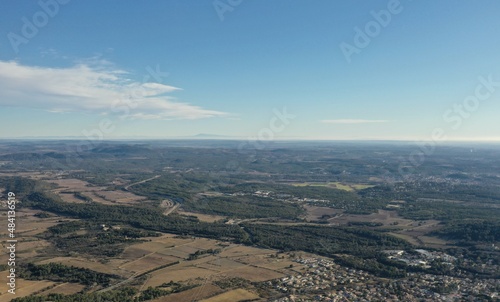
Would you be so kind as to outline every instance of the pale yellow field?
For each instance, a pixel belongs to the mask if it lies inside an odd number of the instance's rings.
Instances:
[[[182,251],[178,250],[178,248],[169,248],[171,249],[166,249],[158,253],[160,253],[163,255],[174,257],[181,259],[186,259],[189,257],[189,253]]]
[[[302,187],[305,186],[328,186],[328,183],[313,183],[306,182],[302,183],[291,183],[292,186]]]
[[[362,190],[368,188],[374,187],[374,185],[360,184],[353,184],[349,185],[352,187],[356,190]]]
[[[41,255],[43,256],[45,248],[50,245],[50,243],[44,240],[38,240],[40,241],[25,242],[19,241],[16,246],[16,255],[18,258],[25,259]]]
[[[184,262],[183,264],[173,266],[162,269],[151,273],[151,278],[146,281],[143,288],[146,288],[150,286],[155,287],[160,285],[166,282],[174,281],[174,282],[190,280],[191,279],[201,278],[203,279],[208,277],[214,274],[214,272],[210,270],[195,267],[191,266],[186,266]]]
[[[205,261],[196,265],[196,267],[199,267],[205,269],[211,270],[215,272],[221,272],[238,268],[246,266],[245,265],[245,264],[226,258],[222,258],[214,256],[211,256],[210,259],[204,259]]]
[[[232,245],[222,251],[219,255],[221,257],[237,257],[255,255],[264,255],[276,253],[276,251],[275,250],[259,248],[252,247],[239,245]]]
[[[95,195],[96,194],[102,196],[105,200],[109,200],[114,201],[118,203],[138,203],[138,202],[146,200],[146,198],[134,194],[130,192],[120,191],[96,191]]]
[[[88,182],[77,179],[58,179],[54,180],[49,181],[56,184],[63,190],[68,190],[73,191],[84,192],[94,190],[103,190],[106,188],[104,187],[95,187],[91,186]]]
[[[293,261],[292,261],[285,259],[265,258],[267,259],[244,259],[245,262],[263,268],[274,270],[281,271],[284,269],[289,268],[290,265],[294,266],[301,266],[301,265]]]
[[[147,198],[129,192],[121,191],[112,191],[106,190],[106,187],[94,186],[85,181],[77,179],[51,179],[50,182],[56,184],[60,187],[54,190],[65,202],[80,203],[85,202],[74,197],[72,193],[62,193],[60,192],[71,191],[81,192],[91,198],[96,202],[110,205],[113,204],[120,204],[124,205],[131,204],[136,204],[145,201]]]
[[[22,172],[8,173],[2,172],[1,174],[0,172],[0,176],[5,177],[18,176],[36,179],[48,176],[43,173],[39,172]]]
[[[182,245],[175,248],[178,251],[188,254],[188,255],[200,250],[201,249],[194,246],[192,245],[194,244],[185,244],[187,245]]]
[[[250,266],[239,268],[223,273],[226,275],[232,277],[239,277],[248,280],[252,282],[260,282],[283,277],[286,275],[273,270]]]
[[[333,182],[328,184],[331,186],[333,186],[338,189],[348,191],[354,191],[354,190],[351,186],[341,183],[337,182]]]
[[[151,254],[144,257],[142,257],[134,261],[132,261],[121,266],[121,268],[130,271],[134,272],[138,274],[148,271],[157,267],[178,261],[178,258],[177,258],[155,254]]]
[[[150,239],[153,241],[148,242],[140,243],[132,245],[131,247],[137,248],[145,250],[152,252],[157,252],[161,250],[178,246],[194,242],[195,240],[191,238],[185,239],[178,238],[174,238],[175,235],[170,234],[166,234],[159,237],[154,237]]]
[[[134,261],[151,253],[152,253],[150,250],[141,248],[137,245],[133,245],[126,248],[120,257],[120,258],[125,260]]]
[[[84,289],[85,286],[80,284],[74,283],[62,283],[53,288],[43,292],[43,295],[47,295],[53,293],[65,294],[68,295],[77,293]]]
[[[185,246],[189,246],[194,247],[197,249],[210,249],[210,248],[214,249],[219,247],[218,245],[219,241],[213,240],[211,239],[199,238],[194,242],[190,243]]]
[[[317,186],[334,188],[347,191],[361,190],[366,188],[373,187],[373,185],[363,184],[339,183],[341,182],[306,182],[302,183],[291,183],[291,185],[296,186]]]
[[[198,301],[207,297],[211,297],[223,291],[218,287],[206,282],[205,281],[201,281],[201,285],[195,288],[179,293],[172,294],[152,301],[157,302],[173,302],[190,301],[188,302],[194,301]]]
[[[38,210],[24,209],[19,209],[16,213],[16,231],[15,233],[19,238],[24,237],[29,237],[41,233],[45,231],[50,227],[56,225],[61,218],[55,215],[52,215],[53,217],[43,219],[33,216],[41,211]],[[3,228],[0,228],[0,235],[7,235],[7,227]],[[6,213],[2,211],[1,216],[5,217]]]
[[[213,222],[226,219],[226,217],[217,215],[210,215],[197,213],[191,212],[180,211],[179,213],[182,215],[189,216],[193,216],[197,217],[200,221],[209,222]]]
[[[43,248],[49,245],[50,245],[50,243],[44,240],[37,240],[23,241],[19,240],[16,245],[16,250],[18,253],[26,251],[30,251],[30,250]]]
[[[207,299],[202,300],[199,302],[235,302],[256,299],[260,297],[256,294],[251,292],[244,289],[236,289],[218,295]]]
[[[349,222],[368,222],[381,223],[385,226],[390,227],[392,223],[397,223],[396,227],[406,226],[411,225],[415,221],[407,219],[401,217],[396,211],[384,210],[378,210],[377,213],[373,213],[368,215],[348,214],[342,214],[327,220],[331,223],[347,224]]]
[[[189,280],[194,281],[198,278],[211,278],[220,275],[245,278],[251,281],[262,281],[282,277],[283,273],[258,266],[250,262],[255,261],[259,265],[265,266],[266,262],[273,262],[277,261],[269,257],[270,254],[275,254],[277,251],[260,249],[236,245],[232,245],[225,248],[222,253],[215,255],[204,255],[195,260],[189,261],[183,260],[178,264],[152,272],[149,280],[144,284],[144,288],[151,286],[157,286],[170,281],[185,281]],[[179,247],[171,248],[162,252],[181,252],[177,249],[183,249],[197,247],[197,241]],[[205,239],[200,239],[201,246],[207,247],[214,245],[218,241]],[[252,264],[241,263],[240,258],[245,259]],[[280,264],[276,268],[280,270],[287,264]]]
[[[16,234],[20,237],[28,237],[37,235],[46,231],[48,228],[57,224],[56,219],[50,219],[52,218],[42,220],[34,221],[34,220],[29,222],[25,221],[24,222],[22,218],[18,221],[22,221],[18,224],[20,229],[16,229]]]
[[[11,299],[19,297],[23,297],[39,291],[44,289],[56,283],[55,282],[47,281],[33,281],[25,280],[20,278],[16,278],[16,287],[15,296],[7,292],[8,286],[6,282],[0,282],[0,302],[4,302],[11,301]],[[6,276],[8,275],[6,271],[0,272],[0,276]]]
[[[58,194],[64,202],[73,203],[84,203],[86,202],[82,200],[75,197],[73,193],[61,193],[59,192]],[[90,194],[87,193],[86,196],[91,197]]]

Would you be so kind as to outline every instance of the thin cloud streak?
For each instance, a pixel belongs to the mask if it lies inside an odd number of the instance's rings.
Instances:
[[[323,120],[320,122],[327,124],[360,124],[379,123],[386,123],[390,121],[386,120],[376,120],[356,119],[334,119],[332,120]]]

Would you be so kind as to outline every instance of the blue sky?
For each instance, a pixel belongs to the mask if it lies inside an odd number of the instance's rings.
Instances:
[[[91,136],[107,139],[137,137],[161,138],[190,136],[202,133],[261,139],[371,139],[430,140],[437,138],[451,140],[500,140],[500,41],[498,34],[500,27],[500,1],[398,1],[262,0],[94,1],[43,0],[39,1],[0,1],[0,118],[2,122],[0,137]]]

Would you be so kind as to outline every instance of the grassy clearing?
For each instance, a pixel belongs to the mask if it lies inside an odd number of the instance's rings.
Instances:
[[[202,283],[202,285],[189,290],[178,293],[173,294],[153,300],[153,302],[169,302],[190,301],[196,301],[219,294],[222,290],[220,288],[209,283]]]
[[[80,284],[74,283],[65,283],[58,285],[53,288],[43,292],[44,295],[47,295],[53,293],[63,294],[67,295],[74,294],[83,290],[85,286]]]
[[[322,187],[326,187],[338,189],[351,192],[368,188],[373,187],[373,185],[363,184],[353,184],[349,183],[333,182],[305,182],[301,183],[292,183],[291,185],[299,187],[312,186]]]
[[[13,297],[24,297],[43,290],[50,286],[56,284],[55,282],[43,280],[44,281],[31,281],[19,278],[16,278],[16,293],[17,294],[13,295],[7,292],[8,286],[6,282],[0,283],[0,302],[4,302],[11,301]],[[8,275],[6,271],[1,272],[2,276],[6,276]]]
[[[354,188],[356,190],[361,190],[369,188],[374,187],[374,185],[362,184],[351,184],[350,186]]]
[[[247,301],[260,298],[259,297],[259,296],[254,293],[248,291],[244,289],[235,289],[213,297],[208,299],[201,300],[200,302],[228,302]]]
[[[184,216],[195,216],[199,220],[205,222],[213,222],[223,220],[227,218],[225,216],[215,215],[204,214],[192,212],[180,211],[179,213]]]

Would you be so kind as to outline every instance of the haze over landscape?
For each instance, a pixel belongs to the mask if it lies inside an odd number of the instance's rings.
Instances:
[[[280,1],[200,1],[151,1],[147,5],[129,1],[46,1],[0,2],[0,117],[3,123],[16,126],[0,129],[0,137],[81,137],[97,128],[103,120],[112,122],[105,139],[144,137],[157,138],[189,137],[202,133],[241,138],[256,137],[262,129],[268,127],[277,110],[294,116],[285,127],[276,126],[272,136],[264,131],[260,137],[280,139],[338,139],[431,140],[435,129],[442,129],[448,140],[474,140],[499,141],[499,97],[500,40],[495,38],[500,24],[498,13],[500,5],[497,1],[468,2],[430,1]]]

